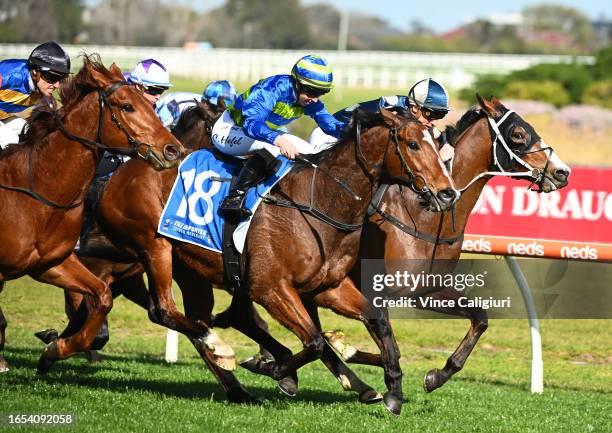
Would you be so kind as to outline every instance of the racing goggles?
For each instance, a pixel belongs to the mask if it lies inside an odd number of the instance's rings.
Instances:
[[[447,110],[435,110],[423,107],[420,107],[422,115],[428,120],[431,121],[438,120],[444,118],[448,112]]]
[[[162,95],[169,88],[154,86],[146,86],[148,87],[144,87],[144,91],[148,94],[153,96]]]
[[[67,74],[63,74],[55,72],[55,71],[40,69],[40,74],[44,81],[45,81],[50,84],[54,84],[63,80],[68,76]]]
[[[300,93],[304,94],[309,97],[312,98],[318,98],[328,93],[329,91],[330,90],[316,88],[306,85],[301,85],[299,91],[300,89]]]

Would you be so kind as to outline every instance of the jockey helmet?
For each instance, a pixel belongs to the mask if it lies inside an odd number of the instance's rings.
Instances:
[[[309,93],[322,95],[330,91],[333,86],[333,75],[329,63],[319,56],[315,55],[307,55],[298,60],[292,69],[291,74],[294,78],[305,90],[310,91]]]
[[[58,78],[65,78],[70,72],[70,58],[61,46],[55,42],[51,41],[39,45],[33,49],[28,59],[28,64],[31,69],[38,69],[44,72],[50,72],[58,75]]]
[[[408,98],[411,103],[431,113],[431,119],[441,119],[447,114],[450,109],[448,104],[449,100],[448,93],[444,87],[439,83],[431,78],[427,78],[418,82],[412,86],[408,93]]]
[[[129,82],[140,85],[146,88],[155,87],[167,89],[171,86],[169,73],[168,72],[163,64],[154,59],[145,59],[138,63],[130,73],[128,79]]]
[[[234,85],[230,82],[226,80],[217,80],[219,81],[214,81],[208,84],[203,93],[202,97],[202,101],[208,101],[214,105],[218,105],[220,99],[224,100],[226,106],[228,106],[235,100],[236,96],[236,89]]]

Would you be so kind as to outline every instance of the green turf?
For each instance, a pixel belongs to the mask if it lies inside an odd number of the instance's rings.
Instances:
[[[117,299],[111,315],[111,340],[104,351],[104,363],[90,366],[81,356],[61,362],[46,376],[37,376],[34,370],[43,345],[32,335],[39,328],[65,325],[61,290],[24,279],[9,282],[0,297],[0,302],[9,322],[5,355],[14,368],[0,377],[0,413],[75,413],[77,431],[113,431],[298,432],[407,432],[411,431],[554,432],[612,432],[612,345],[610,341],[611,321],[546,320],[542,322],[545,371],[545,393],[539,397],[529,394],[530,355],[529,331],[525,320],[494,320],[462,372],[443,387],[429,395],[421,389],[421,379],[428,369],[441,366],[467,329],[467,322],[459,320],[395,320],[394,328],[400,344],[406,401],[401,417],[393,418],[381,405],[365,406],[358,403],[354,394],[345,393],[319,362],[300,369],[300,392],[295,400],[280,394],[271,379],[257,377],[239,368],[237,375],[249,390],[265,400],[261,408],[228,404],[221,390],[187,341],[181,336],[178,364],[166,365],[163,361],[165,330],[148,322],[145,312],[124,299]],[[323,313],[322,318],[325,328],[342,328],[360,348],[375,349],[361,324]],[[254,344],[234,331],[222,331],[222,337],[233,345],[240,359],[257,350]],[[353,367],[360,377],[380,391],[384,390],[381,370],[367,367]],[[271,332],[294,349],[298,349],[297,339],[273,323]],[[220,308],[227,304],[227,296],[217,292]]]

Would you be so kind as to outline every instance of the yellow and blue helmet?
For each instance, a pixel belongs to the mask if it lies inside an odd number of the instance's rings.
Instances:
[[[317,55],[306,55],[297,61],[292,69],[291,74],[298,83],[310,89],[316,89],[322,94],[329,92],[333,86],[333,75],[330,67],[327,61]]]

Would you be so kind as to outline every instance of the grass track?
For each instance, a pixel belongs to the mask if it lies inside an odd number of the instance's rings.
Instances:
[[[42,346],[32,334],[36,329],[64,324],[61,291],[25,278],[8,283],[0,301],[8,320],[6,356],[14,368],[9,373],[0,375],[0,412],[51,413],[75,413],[78,431],[133,432],[177,431],[236,432],[365,432],[451,431],[508,432],[612,432],[612,345],[610,341],[611,321],[590,321],[549,320],[542,323],[545,361],[545,394],[538,396],[529,395],[529,331],[525,320],[494,320],[464,370],[442,388],[428,395],[421,389],[421,380],[427,369],[443,366],[449,349],[454,348],[467,329],[467,322],[459,320],[398,320],[393,323],[400,344],[406,401],[401,418],[392,418],[381,405],[365,406],[358,403],[354,394],[345,393],[319,362],[300,369],[300,392],[295,400],[281,395],[271,379],[257,377],[239,368],[237,375],[249,390],[265,400],[262,407],[237,406],[226,403],[221,390],[187,341],[181,336],[178,364],[168,366],[162,362],[165,330],[148,322],[145,313],[124,299],[117,299],[111,317],[111,338],[102,364],[89,366],[81,356],[59,363],[48,376],[38,377],[34,371]],[[321,319],[327,328],[342,328],[360,348],[374,348],[363,327],[358,323],[323,314]],[[233,331],[222,333],[232,343],[240,359],[257,350],[253,343]],[[355,367],[355,371],[367,382],[379,390],[383,390],[382,371],[367,367]],[[298,348],[297,340],[273,323],[273,333],[294,349]],[[227,304],[227,297],[219,293],[219,308]]]

